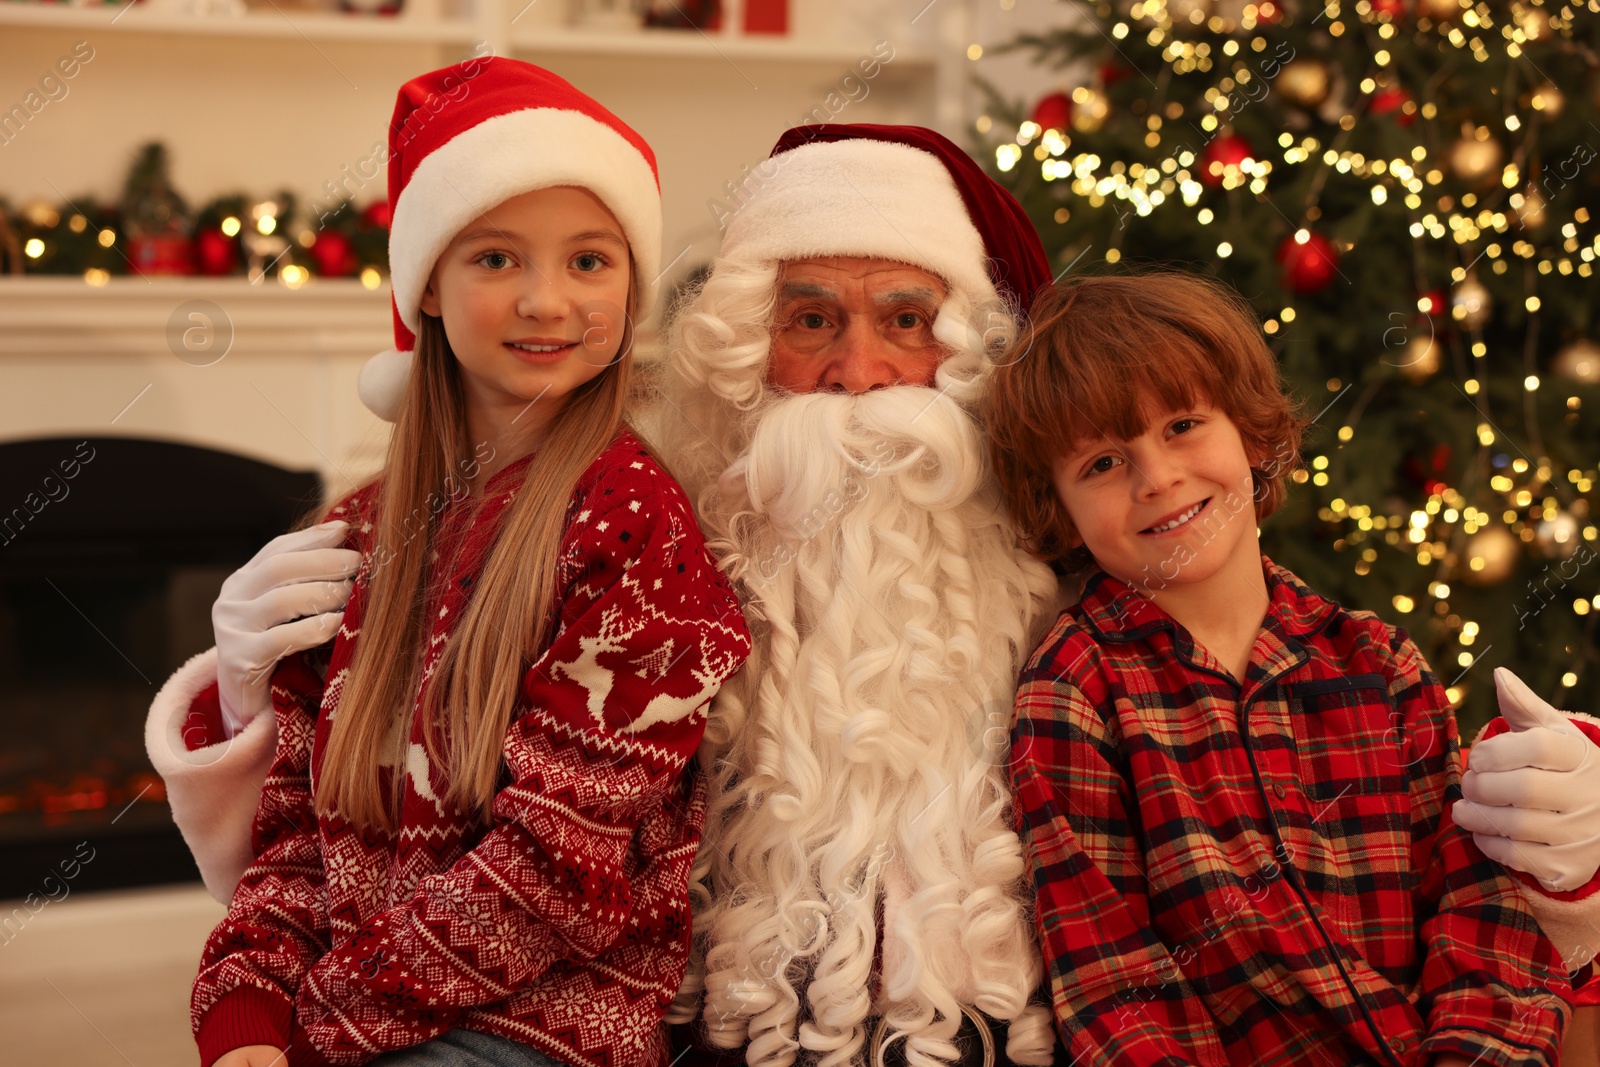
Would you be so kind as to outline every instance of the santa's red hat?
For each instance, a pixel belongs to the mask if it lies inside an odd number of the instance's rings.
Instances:
[[[782,135],[769,158],[746,182],[747,199],[728,224],[720,256],[727,261],[768,263],[822,256],[862,256],[908,263],[934,273],[975,306],[1002,298],[1014,313],[1024,312],[1037,292],[1051,281],[1050,264],[1035,230],[1021,205],[955,144],[934,131],[918,127],[859,124],[817,124],[793,128]]]
[[[389,242],[395,348],[368,360],[358,382],[362,400],[374,413],[393,421],[409,378],[423,292],[439,255],[466,225],[509,198],[546,187],[575,186],[592,191],[616,217],[632,250],[636,316],[643,318],[654,302],[660,255],[661,227],[660,194],[654,154],[645,140],[606,109],[561,78],[532,64],[499,57],[473,59],[416,77],[400,88],[389,129],[388,190],[392,214]]]

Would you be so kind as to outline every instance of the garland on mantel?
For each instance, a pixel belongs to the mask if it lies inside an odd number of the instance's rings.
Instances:
[[[166,147],[158,141],[141,146],[127,177],[120,202],[104,203],[84,195],[56,205],[40,197],[17,206],[0,195],[0,274],[78,276],[95,285],[117,275],[274,277],[293,287],[313,276],[358,277],[370,288],[376,288],[387,275],[388,205],[383,199],[361,208],[342,198],[333,210],[311,213],[301,222],[297,198],[285,189],[266,199],[238,192],[215,198],[194,212],[169,182]]]

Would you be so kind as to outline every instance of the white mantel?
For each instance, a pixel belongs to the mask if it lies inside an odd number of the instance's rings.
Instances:
[[[81,435],[159,438],[237,453],[290,468],[319,470],[330,493],[344,492],[377,469],[387,442],[388,427],[359,404],[355,378],[365,358],[393,345],[387,284],[369,290],[356,280],[314,279],[294,290],[272,280],[117,277],[95,287],[77,278],[0,278],[0,441]],[[221,328],[231,325],[234,337],[226,354],[208,366],[204,332],[182,336],[184,326],[205,330],[204,320],[181,318],[169,344],[169,324],[180,307],[191,301],[205,301],[221,310]]]

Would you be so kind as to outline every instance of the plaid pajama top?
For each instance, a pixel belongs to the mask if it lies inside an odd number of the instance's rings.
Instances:
[[[1460,797],[1457,729],[1441,687],[1404,631],[1324,599],[1263,557],[1271,601],[1242,686],[1186,629],[1131,586],[1099,572],[1035,652],[1019,683],[1011,760],[1019,820],[1038,897],[1037,918],[1058,1026],[1075,1064],[1424,1065],[1439,1053],[1458,1052],[1482,1065],[1554,1064],[1569,1008],[1562,963],[1509,880],[1449,819],[1449,803]]]

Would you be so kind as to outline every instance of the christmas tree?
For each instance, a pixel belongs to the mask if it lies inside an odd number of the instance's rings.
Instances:
[[[991,112],[977,123],[995,172],[1031,213],[1059,272],[1118,268],[1107,264],[1173,264],[1216,274],[1252,300],[1292,389],[1317,416],[1287,506],[1263,526],[1263,549],[1327,596],[1377,613],[1411,633],[1457,706],[1466,738],[1494,712],[1493,666],[1509,666],[1557,707],[1600,711],[1600,543],[1593,503],[1600,476],[1600,347],[1596,343],[1594,262],[1600,248],[1600,1],[1474,2],[1467,0],[1139,0],[1061,3],[1061,27],[1012,42],[1061,72],[1060,89],[1027,107],[991,91]]]

